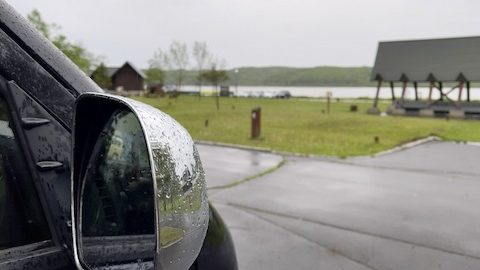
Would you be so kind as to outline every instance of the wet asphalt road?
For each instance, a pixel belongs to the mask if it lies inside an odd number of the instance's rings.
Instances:
[[[457,269],[480,269],[480,169],[478,165],[480,158],[480,146],[441,142],[431,142],[410,149],[373,158],[369,157],[335,160],[315,158],[286,157],[285,165],[270,173],[230,188],[209,190],[210,199],[220,212],[230,229],[235,242],[240,269]],[[226,184],[256,174],[273,166],[283,159],[277,155],[220,147],[199,145],[199,150],[207,175],[207,182],[210,187]]]

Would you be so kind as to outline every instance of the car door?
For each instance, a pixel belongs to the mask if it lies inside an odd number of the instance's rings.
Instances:
[[[0,195],[4,197],[0,207],[3,207],[3,230],[0,234],[0,269],[71,269],[73,265],[70,206],[70,162],[71,140],[69,125],[72,118],[72,108],[75,96],[58,75],[43,64],[37,53],[23,43],[15,34],[5,27],[6,17],[0,13],[0,18],[0,96],[3,106],[1,126],[5,134],[14,134],[3,141],[8,143],[0,153],[5,177]],[[28,230],[29,224],[37,224],[38,230]],[[26,238],[14,238],[16,232]]]
[[[19,117],[19,109],[11,93],[13,81],[8,82],[0,75],[0,269],[64,269],[71,268],[71,263],[66,248],[61,245],[60,235],[55,222],[55,217],[49,206],[39,176],[40,167],[33,164],[33,158],[23,130],[26,126]],[[30,110],[34,109],[27,103],[22,103],[23,108]]]

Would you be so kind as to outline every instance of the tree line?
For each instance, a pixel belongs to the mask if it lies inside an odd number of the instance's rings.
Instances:
[[[207,82],[210,85],[217,87],[223,82],[228,80],[228,75],[225,69],[225,61],[214,56],[209,50],[206,42],[195,41],[192,47],[191,51],[189,51],[187,44],[177,41],[173,41],[167,50],[159,48],[155,51],[152,57],[148,62],[149,65],[145,72],[147,76],[147,82],[150,84],[158,84],[163,85],[166,80],[166,76],[167,72],[173,77],[175,84],[177,90],[181,90],[188,73],[193,71],[195,73],[194,78],[194,84],[199,86],[200,91],[203,84]],[[193,58],[193,65],[190,65],[190,58]],[[188,67],[194,67],[191,69]]]

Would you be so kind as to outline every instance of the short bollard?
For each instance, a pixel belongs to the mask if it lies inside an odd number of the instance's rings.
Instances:
[[[251,138],[254,139],[255,139],[260,137],[261,129],[261,108],[259,107],[255,107],[257,108],[253,108],[251,114],[252,125],[251,132]]]

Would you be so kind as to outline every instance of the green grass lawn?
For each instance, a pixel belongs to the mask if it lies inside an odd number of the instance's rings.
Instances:
[[[330,114],[321,113],[326,107],[326,103],[318,100],[300,100],[296,99],[284,100],[277,99],[225,98],[220,98],[220,111],[215,108],[215,98],[207,97],[181,96],[176,99],[136,97],[141,101],[152,105],[169,114],[184,126],[190,133],[194,139],[261,147],[281,151],[341,157],[373,154],[413,140],[431,135],[436,135],[446,140],[465,141],[480,141],[480,121],[466,120],[451,120],[426,118],[379,116],[369,115],[365,113],[372,103],[363,101],[332,101]],[[260,139],[250,140],[251,119],[250,121],[251,109],[259,105],[262,109],[262,134]],[[360,110],[355,113],[349,112],[350,104],[357,104]],[[389,105],[386,101],[380,104],[383,110]],[[379,136],[379,143],[375,143],[375,136]],[[208,128],[204,125],[208,119]]]

